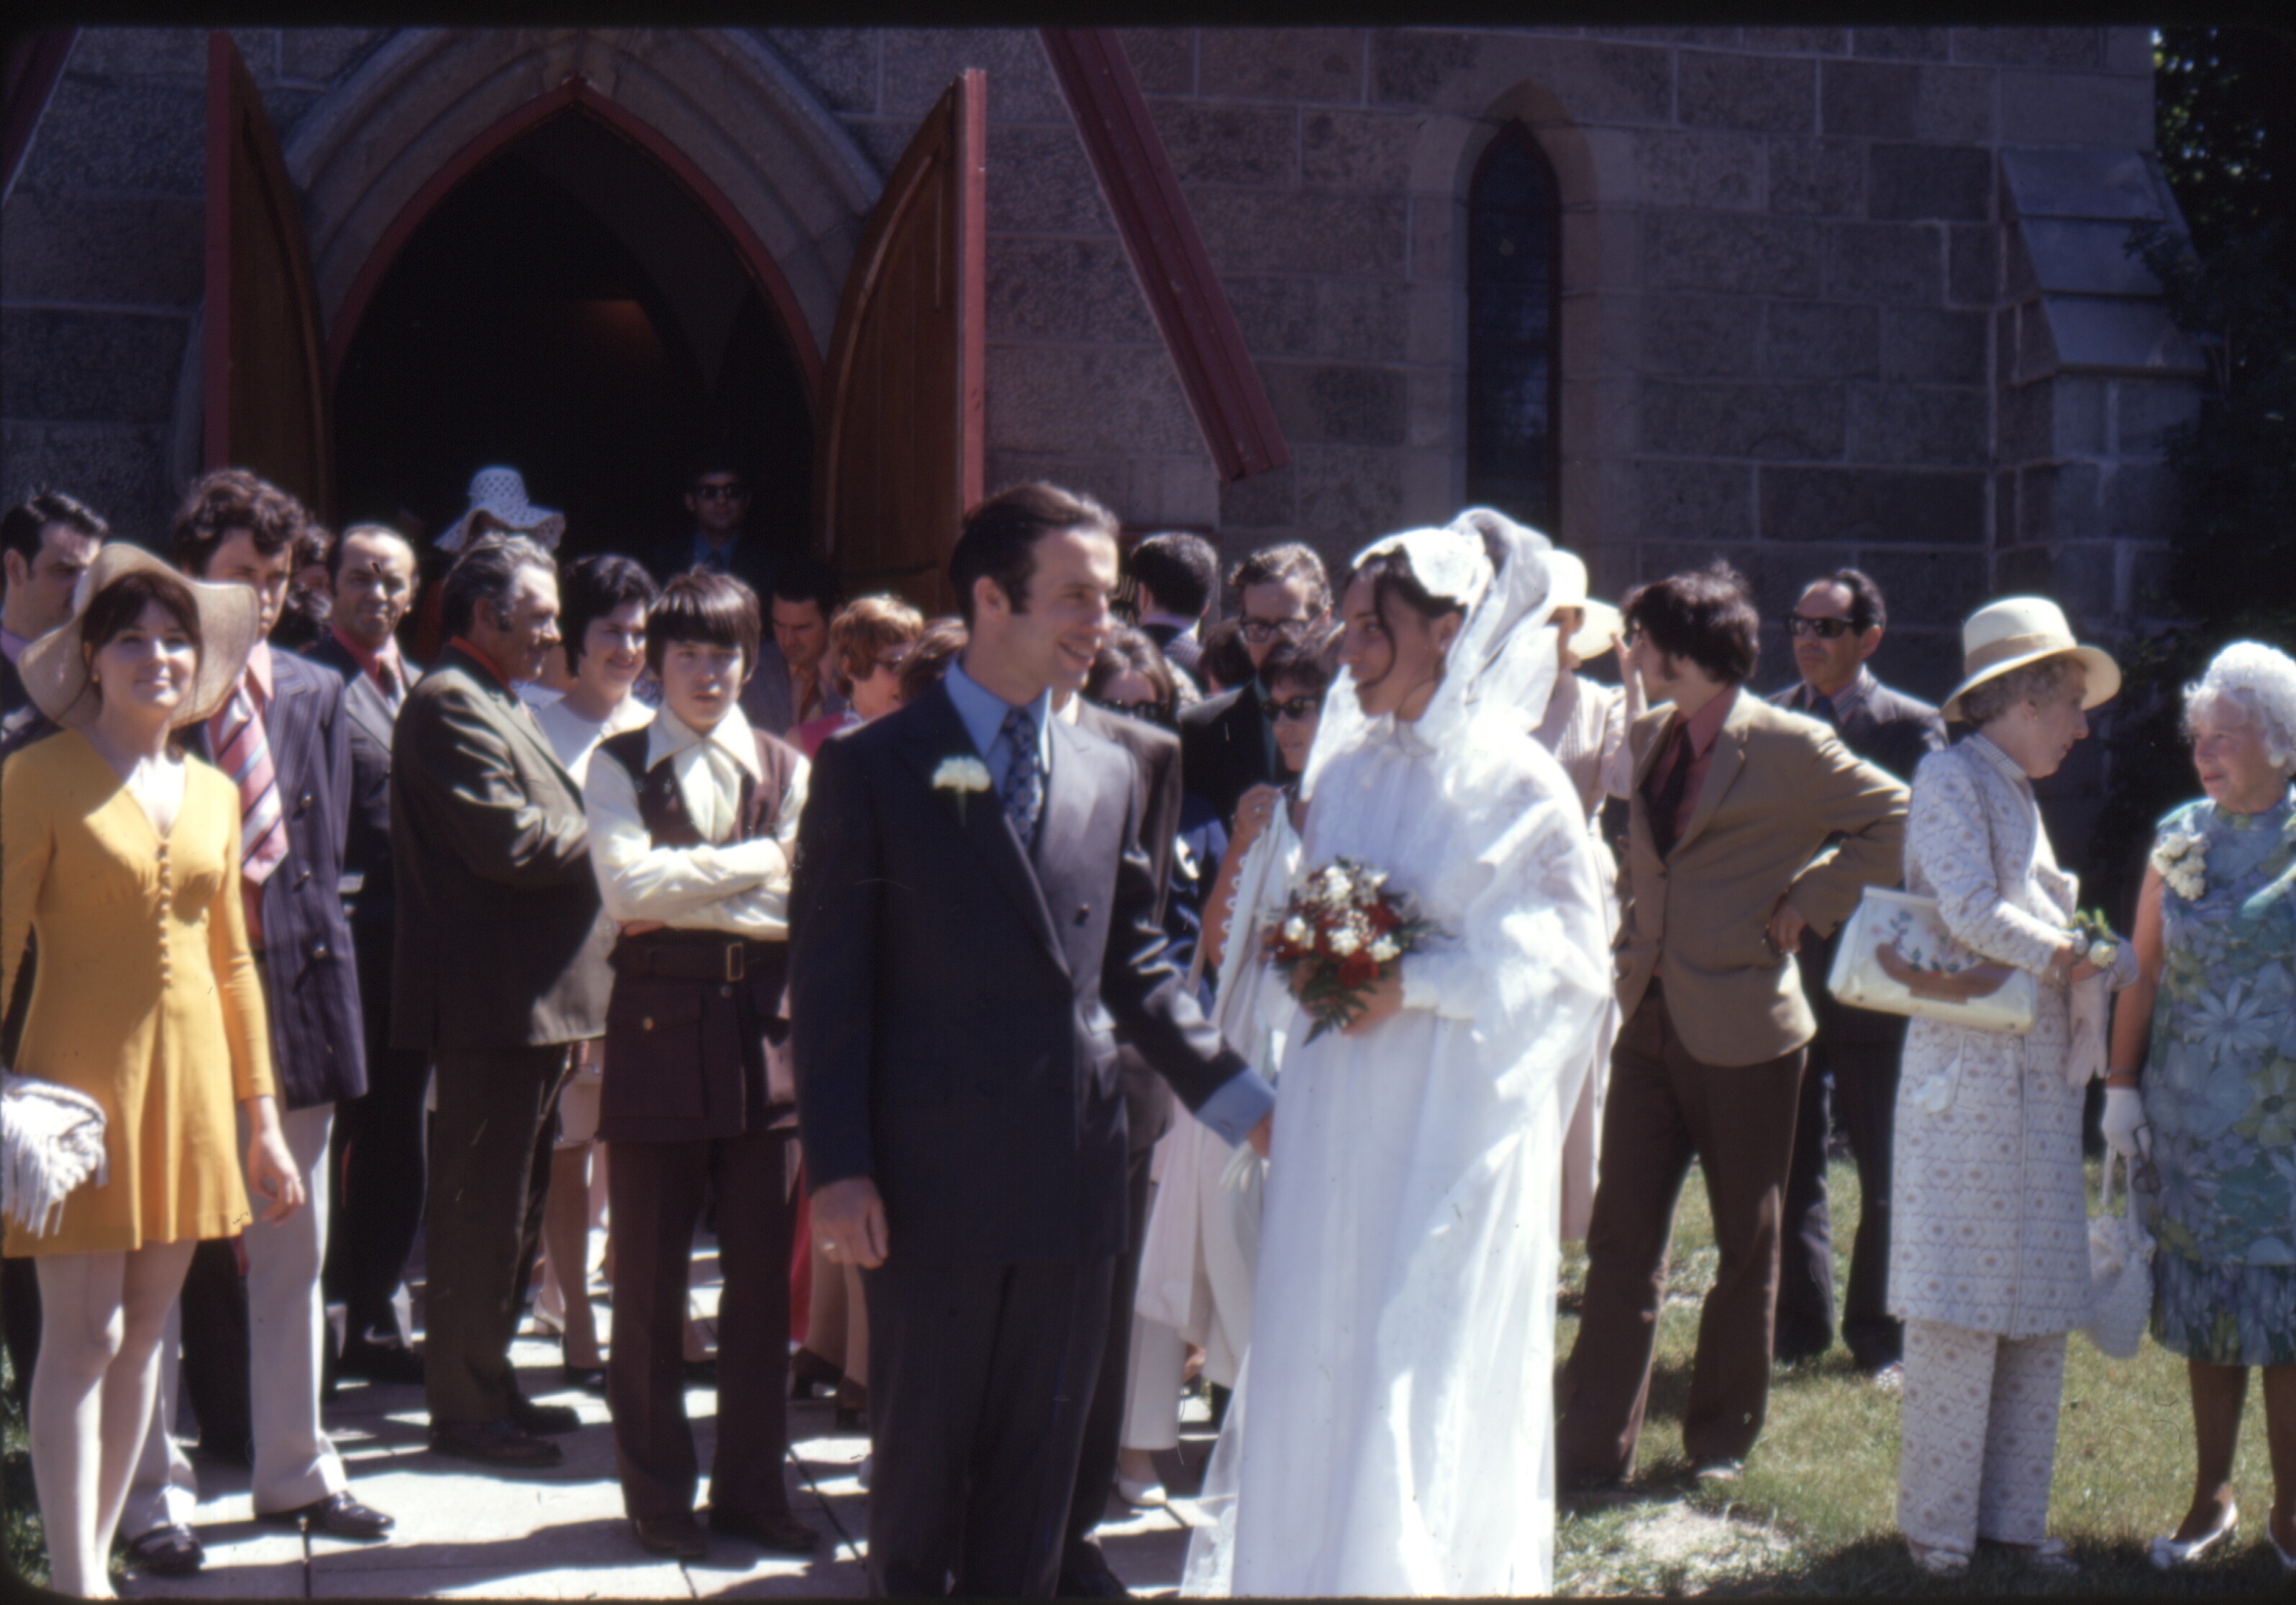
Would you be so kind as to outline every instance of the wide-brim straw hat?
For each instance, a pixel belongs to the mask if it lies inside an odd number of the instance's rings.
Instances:
[[[1954,721],[1963,720],[1962,700],[1972,688],[2031,663],[2059,654],[2072,654],[2087,670],[2082,707],[2092,709],[2118,694],[2122,673],[2112,657],[2095,646],[2078,643],[2061,609],[2053,602],[2040,597],[2010,597],[1990,602],[1971,617],[1964,625],[1964,677],[1942,706],[1943,717]]]
[[[101,699],[93,688],[82,647],[82,622],[90,602],[116,579],[146,569],[178,582],[190,592],[198,617],[201,643],[193,681],[170,722],[176,728],[201,722],[219,709],[240,680],[258,637],[260,610],[254,588],[241,583],[209,583],[189,578],[143,549],[122,540],[106,543],[75,584],[71,618],[24,648],[17,667],[29,697],[43,714],[62,726],[78,729],[92,725],[101,711]]]
[[[1581,610],[1581,626],[1567,643],[1570,652],[1581,661],[1591,660],[1616,644],[1623,627],[1622,615],[1617,607],[1588,597],[1588,573],[1583,561],[1575,554],[1558,548],[1546,553],[1554,609],[1574,608]]]
[[[502,465],[480,469],[473,477],[468,490],[470,504],[464,514],[439,536],[434,544],[446,552],[458,553],[470,539],[469,528],[473,515],[482,512],[512,532],[528,536],[554,550],[563,534],[564,514],[530,504],[520,471]]]

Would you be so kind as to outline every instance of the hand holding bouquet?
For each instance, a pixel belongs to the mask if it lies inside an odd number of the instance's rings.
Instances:
[[[2109,921],[2100,909],[2082,910],[2075,915],[2070,932],[2077,945],[2076,962],[2084,962],[2097,970],[2109,970],[2114,962],[2120,939],[2112,929]]]
[[[1386,873],[1342,857],[1308,875],[1290,900],[1283,919],[1267,934],[1267,951],[1315,1022],[1305,1040],[1311,1042],[1329,1029],[1345,1029],[1363,1011],[1371,994],[1435,928],[1431,922],[1413,917],[1404,896],[1386,890]]]

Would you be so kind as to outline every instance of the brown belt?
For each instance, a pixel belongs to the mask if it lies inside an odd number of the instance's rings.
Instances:
[[[704,981],[737,982],[746,978],[748,943],[737,938],[720,942],[627,945],[617,949],[610,961],[618,973]]]

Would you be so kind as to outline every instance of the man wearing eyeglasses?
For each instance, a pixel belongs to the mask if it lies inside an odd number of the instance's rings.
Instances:
[[[742,581],[761,599],[770,596],[778,565],[777,555],[769,541],[744,530],[753,495],[747,477],[723,457],[705,457],[689,479],[683,501],[694,523],[692,531],[655,549],[645,565],[661,585],[687,569],[728,575]]]
[[[1898,1017],[1841,1006],[1826,990],[1834,939],[1807,937],[1801,981],[1818,1025],[1804,1080],[1783,1208],[1781,1266],[1774,1355],[1782,1361],[1816,1356],[1831,1347],[1833,1335],[1833,1274],[1825,1172],[1829,1087],[1859,1173],[1861,1203],[1841,1333],[1860,1371],[1880,1380],[1894,1376],[1902,1351],[1902,1325],[1886,1311],[1894,1103],[1906,1021]],[[1921,757],[1948,744],[1942,720],[1936,708],[1882,684],[1866,665],[1883,639],[1887,614],[1880,588],[1862,571],[1846,568],[1811,582],[1784,620],[1800,678],[1769,700],[1829,724],[1849,750],[1908,783]]]
[[[1280,774],[1273,724],[1263,709],[1270,692],[1256,673],[1279,643],[1297,646],[1313,640],[1330,621],[1329,578],[1321,558],[1307,545],[1291,542],[1253,553],[1236,568],[1229,581],[1241,606],[1240,633],[1256,675],[1250,684],[1192,706],[1179,716],[1185,789],[1212,806],[1224,827],[1232,831],[1236,803],[1252,786],[1274,782]]]

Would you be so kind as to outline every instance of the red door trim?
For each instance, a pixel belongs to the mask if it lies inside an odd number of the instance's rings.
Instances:
[[[360,320],[397,257],[425,218],[463,179],[517,137],[561,112],[578,109],[637,144],[657,161],[723,227],[783,325],[803,376],[809,403],[819,394],[822,357],[793,291],[769,250],[724,193],[676,143],[656,128],[577,78],[517,107],[482,132],[445,162],[400,209],[362,264],[332,323],[329,349],[330,378],[338,380]]]
[[[1222,479],[1234,481],[1286,466],[1290,456],[1278,423],[1119,37],[1112,29],[1045,29],[1039,34],[1143,291]]]

